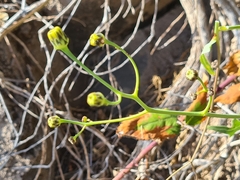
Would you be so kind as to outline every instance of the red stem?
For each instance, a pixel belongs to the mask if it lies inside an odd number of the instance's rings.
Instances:
[[[153,148],[159,144],[155,141],[152,142],[145,148],[140,152],[138,156],[134,159],[123,169],[112,179],[115,180],[119,180],[123,178],[125,174],[127,174],[130,170],[131,169],[139,163],[139,162],[146,154],[152,150],[152,148]]]
[[[230,77],[229,75],[225,81],[224,81],[218,86],[217,93],[222,91],[227,85],[234,81],[237,76],[235,75],[230,75]]]

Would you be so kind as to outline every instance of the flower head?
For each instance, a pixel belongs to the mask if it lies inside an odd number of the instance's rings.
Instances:
[[[190,69],[186,72],[186,78],[191,81],[195,81],[198,77],[198,72],[196,70]]]
[[[56,50],[60,50],[67,47],[69,42],[69,39],[59,26],[57,26],[55,27],[49,31],[48,32],[47,34],[48,38]]]
[[[91,35],[90,38],[90,45],[95,46],[103,47],[105,44],[105,38],[103,34],[101,33],[95,33]]]
[[[58,116],[52,116],[48,118],[48,126],[52,128],[55,128],[61,125],[62,121],[61,123],[61,118]]]
[[[101,92],[93,92],[89,94],[88,94],[87,98],[87,102],[89,106],[99,107],[104,106],[106,106],[108,102],[107,100]]]

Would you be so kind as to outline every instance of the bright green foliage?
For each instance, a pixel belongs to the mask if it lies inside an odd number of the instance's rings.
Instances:
[[[177,117],[172,115],[164,114],[151,113],[151,115],[149,118],[139,122],[137,125],[137,130],[142,130],[140,129],[147,131],[153,131],[156,129],[162,129],[167,128],[166,133],[170,135],[171,134],[179,134],[180,130],[180,126],[177,122]]]
[[[236,119],[234,119],[232,123],[232,127],[228,128],[230,127],[222,126],[208,126],[209,131],[210,130],[213,130],[218,132],[228,134],[229,136],[233,136],[236,132],[240,130],[240,121]]]
[[[116,132],[120,137],[124,136],[128,136],[133,137],[140,140],[158,140],[162,141],[166,139],[172,138],[180,133],[181,126],[177,123],[177,116],[167,114],[149,113],[145,113],[138,117],[135,117],[127,121],[123,121],[118,127]]]
[[[202,52],[200,56],[200,61],[201,63],[209,74],[212,75],[216,74],[215,73],[213,69],[212,70],[211,65],[210,63],[207,59],[205,55],[205,54],[210,52],[213,44],[216,43],[216,39],[214,36],[211,41],[207,44],[205,45]]]

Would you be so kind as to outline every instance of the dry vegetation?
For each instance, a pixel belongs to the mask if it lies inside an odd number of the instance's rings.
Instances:
[[[191,102],[189,95],[195,91],[199,84],[185,80],[185,71],[190,68],[198,69],[201,75],[204,71],[199,62],[199,56],[204,45],[211,39],[213,26],[216,19],[222,24],[234,25],[239,24],[240,4],[238,0],[199,0],[191,1],[187,0],[173,1],[158,1],[130,0],[114,1],[102,0],[66,1],[62,0],[18,1],[3,0],[0,4],[0,134],[0,179],[54,179],[58,180],[79,179],[110,179],[138,155],[141,150],[148,145],[151,141],[139,141],[129,138],[118,138],[115,133],[118,124],[87,128],[75,145],[71,145],[67,140],[69,136],[79,131],[79,127],[71,125],[64,125],[54,130],[48,127],[46,121],[50,115],[57,114],[68,119],[79,120],[84,114],[93,120],[108,119],[130,115],[140,110],[135,103],[124,100],[121,106],[95,109],[89,108],[86,104],[86,95],[92,91],[102,91],[110,98],[116,98],[112,93],[108,91],[62,54],[54,51],[46,37],[47,30],[53,25],[61,25],[70,39],[70,47],[78,58],[114,86],[126,92],[131,92],[134,82],[133,72],[131,66],[126,58],[115,50],[110,48],[98,49],[89,47],[87,42],[90,34],[96,31],[106,33],[108,38],[119,44],[134,57],[139,68],[141,76],[141,97],[148,105],[179,110],[184,110]],[[185,179],[199,179],[230,180],[240,178],[240,164],[238,134],[232,137],[208,131],[191,165],[187,166],[171,178],[176,180]],[[177,138],[168,140],[155,148],[132,169],[125,179],[166,179],[174,171],[183,166],[192,156],[198,144],[204,124],[194,127],[183,127],[181,134]],[[240,30],[222,33],[222,61],[221,68],[228,61],[229,55],[239,49],[240,41]],[[219,104],[218,112],[239,113],[239,103],[229,106],[223,106]],[[211,119],[211,124],[229,125],[230,121],[226,119]],[[215,60],[215,51],[208,59]],[[226,78],[221,72],[219,82]]]

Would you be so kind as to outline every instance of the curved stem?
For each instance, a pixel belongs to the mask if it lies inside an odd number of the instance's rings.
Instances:
[[[75,135],[72,137],[75,142],[76,142],[76,139],[81,135],[84,130],[85,130],[86,126],[83,126],[81,130]]]
[[[107,100],[108,103],[106,104],[109,106],[115,106],[120,104],[122,100],[122,96],[118,94],[117,93],[118,98],[117,101],[111,101]]]
[[[153,113],[167,114],[174,115],[178,115],[197,116],[206,116],[211,117],[230,118],[240,118],[240,115],[219,114],[211,113],[206,113],[202,111],[196,112],[177,111],[173,110],[162,109],[156,108],[152,108],[148,106],[137,96],[139,84],[139,78],[138,71],[136,65],[133,60],[131,62],[134,64],[136,76],[136,84],[134,93],[132,94],[125,93],[120,91],[113,87],[108,83],[104,80],[98,76],[86,66],[77,59],[68,48],[64,48],[62,51],[70,58],[74,61],[92,76],[105,86],[110,90],[112,91],[120,97],[120,96],[126,98],[131,99],[135,101],[143,108],[148,112]],[[118,118],[116,122],[120,122],[124,120]],[[78,125],[85,125],[85,123],[81,124]],[[107,123],[111,123],[109,121],[109,119]],[[114,42],[112,45],[115,44]],[[100,124],[101,123],[96,123],[98,124]],[[95,123],[93,124],[94,126],[95,124]],[[118,47],[120,46],[115,46]],[[129,56],[127,53],[126,54]]]
[[[202,112],[204,116],[208,113],[209,110],[212,105],[213,101],[213,96],[210,96],[206,107],[205,108]]]
[[[105,86],[110,90],[116,94],[118,95],[122,95],[123,93],[115,88],[113,87],[108,83],[100,77],[98,76],[91,70],[86,66],[79,60],[75,57],[69,49],[67,46],[66,48],[62,49],[62,53],[63,52],[70,58],[74,61],[88,73],[94,78],[104,85]]]
[[[140,83],[140,78],[138,69],[136,64],[132,57],[123,49],[119,46],[113,42],[107,39],[105,39],[105,43],[111,46],[112,46],[123,53],[123,54],[127,56],[127,57],[130,61],[131,62],[134,69],[135,74],[136,78],[136,81],[134,90],[133,94],[137,96],[138,96],[139,87]]]
[[[207,91],[208,93],[208,88],[207,87],[204,83],[200,77],[197,77],[197,79],[201,84],[201,85],[206,93]]]

